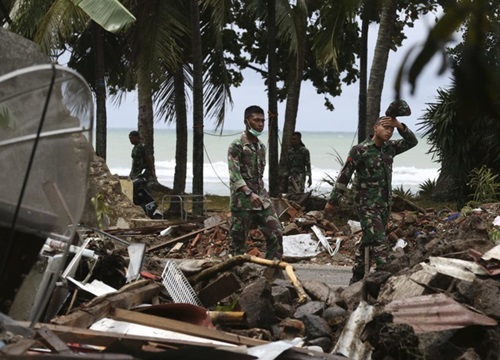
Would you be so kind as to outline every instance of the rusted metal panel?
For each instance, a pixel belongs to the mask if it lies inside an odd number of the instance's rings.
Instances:
[[[385,306],[385,310],[393,315],[393,321],[397,324],[407,324],[413,327],[415,333],[421,333],[461,328],[472,325],[497,326],[496,320],[466,307],[443,294],[433,294],[427,295],[395,300]]]

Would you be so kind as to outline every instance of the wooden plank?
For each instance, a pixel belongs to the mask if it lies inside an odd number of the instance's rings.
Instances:
[[[245,337],[230,333],[220,331],[176,320],[125,310],[115,307],[110,315],[115,320],[124,321],[147,326],[152,326],[157,328],[205,338],[234,344],[252,346],[267,344],[267,341]]]
[[[43,326],[37,331],[37,335],[41,337],[43,343],[50,349],[54,352],[61,354],[71,354],[72,352],[70,348],[59,338],[51,331],[47,327]]]
[[[195,235],[218,226],[225,222],[221,222],[221,223],[206,227],[189,233],[173,239],[169,240],[165,242],[149,248],[145,252],[149,252],[157,250],[165,247],[173,243],[187,240],[188,239]]]
[[[66,343],[78,343],[106,347],[114,343],[119,340],[134,347],[140,347],[151,342],[175,347],[192,346],[197,346],[216,347],[221,346],[217,344],[189,341],[177,339],[167,339],[154,336],[145,336],[117,333],[110,331],[103,331],[52,324],[38,323],[34,325],[35,330],[43,327],[47,327],[63,341]],[[15,323],[29,327],[31,323],[23,321]]]
[[[144,286],[120,293],[112,293],[96,298],[87,306],[79,309],[67,315],[58,317],[50,321],[55,324],[85,328],[88,327],[101,318],[106,317],[113,307],[119,307],[128,309],[148,301],[159,293],[162,287],[156,283],[151,283]]]

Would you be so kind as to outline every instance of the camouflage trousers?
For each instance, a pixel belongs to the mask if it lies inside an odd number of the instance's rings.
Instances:
[[[303,193],[305,188],[306,175],[305,173],[301,173],[299,174],[294,174],[289,176],[288,181],[288,193]]]
[[[234,254],[243,254],[246,250],[246,240],[250,229],[259,229],[263,234],[266,240],[266,250],[265,259],[277,259],[281,260],[283,252],[283,230],[280,222],[273,207],[271,206],[265,209],[256,211],[254,210],[240,210],[231,212],[231,218],[230,235],[232,239],[232,250]]]
[[[386,207],[360,207],[357,211],[361,226],[363,235],[357,250],[355,258],[355,263],[352,270],[353,276],[350,283],[362,280],[365,274],[365,248],[369,247],[369,254],[370,268],[373,264],[377,267],[383,266],[387,261],[391,246],[386,235],[386,229],[390,212],[390,208]]]

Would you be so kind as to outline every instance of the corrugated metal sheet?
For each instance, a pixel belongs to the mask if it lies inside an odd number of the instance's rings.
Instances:
[[[413,327],[415,333],[421,333],[461,328],[472,325],[480,325],[493,326],[497,325],[497,321],[485,315],[472,310],[457,302],[443,294],[434,294],[402,299],[397,299],[385,306],[385,310],[393,315],[393,319],[394,323],[403,324],[407,324]]]

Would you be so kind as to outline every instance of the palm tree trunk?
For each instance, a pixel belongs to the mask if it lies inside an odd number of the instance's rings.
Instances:
[[[199,5],[197,0],[190,0],[191,7],[192,25],[193,36],[192,40],[193,62],[193,195],[200,195],[200,197],[195,199],[193,206],[193,215],[201,215],[203,212],[203,204],[201,201],[204,194],[203,179],[204,153],[203,155],[204,140],[203,125],[204,127],[203,114],[203,62],[202,45],[200,23],[200,12]]]
[[[102,29],[98,24],[92,21],[93,40],[95,48],[95,82],[94,86],[96,99],[96,154],[105,160],[106,159],[107,141],[107,125],[106,102],[105,74],[105,70]]]
[[[307,14],[297,14],[297,32],[298,42],[297,57],[295,62],[291,60],[289,71],[289,77],[286,84],[287,93],[287,97],[283,135],[280,160],[280,174],[284,173],[286,169],[287,157],[288,151],[290,144],[290,139],[292,134],[295,130],[299,105],[300,94],[305,61],[307,21]],[[287,192],[286,185],[287,179],[282,176],[280,179],[280,192]]]
[[[149,71],[146,71],[143,67],[139,66],[138,69],[137,83],[138,91],[138,129],[142,137],[147,150],[149,152],[154,155],[154,128],[153,124],[154,120],[152,94],[152,90]]]
[[[367,136],[366,130],[367,124],[367,67],[368,51],[367,47],[369,28],[369,21],[367,13],[368,12],[366,2],[371,0],[365,0],[365,5],[363,6],[362,17],[361,42],[360,61],[359,95],[358,100],[358,143],[364,141]]]
[[[387,67],[389,52],[392,45],[392,35],[396,18],[396,10],[397,0],[386,0],[383,5],[378,35],[375,48],[373,60],[370,73],[370,77],[367,95],[367,119],[366,128],[367,134],[371,134],[373,125],[380,113],[380,102],[384,84],[385,74]]]
[[[269,164],[269,192],[272,197],[277,196],[279,192],[278,153],[278,110],[277,87],[276,83],[277,71],[276,40],[276,7],[275,0],[268,0],[268,16],[267,20],[268,40],[268,106],[269,118],[268,122]]]
[[[177,70],[174,74],[174,104],[176,116],[176,148],[175,157],[176,161],[173,185],[173,194],[178,195],[185,193],[187,170],[187,155],[188,141],[187,120],[184,77],[182,65]],[[175,201],[170,203],[169,213],[178,214],[182,219],[183,213],[182,215],[181,203]]]
[[[173,190],[174,194],[180,194],[185,192],[187,169],[187,160],[188,138],[186,105],[184,76],[182,67],[179,68],[174,75],[175,108],[176,118],[176,150],[175,157],[176,161],[174,177]]]

